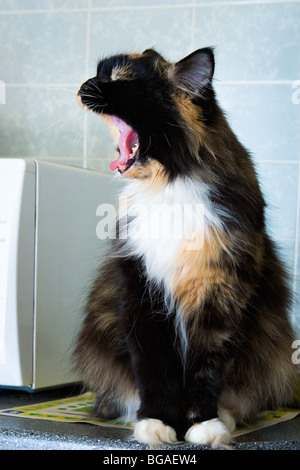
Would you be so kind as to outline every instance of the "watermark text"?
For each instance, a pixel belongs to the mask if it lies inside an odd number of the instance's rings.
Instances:
[[[295,350],[292,355],[292,360],[293,364],[298,365],[300,364],[300,340],[295,340],[292,344],[292,349],[296,349]]]
[[[186,240],[185,250],[197,250],[202,248],[204,240],[204,229],[205,225],[204,208],[204,204],[155,204],[145,205],[141,203],[129,204],[128,197],[120,196],[118,208],[111,204],[102,204],[97,207],[96,214],[101,220],[97,223],[96,230],[97,237],[102,240],[109,239],[116,239],[125,240],[129,239],[133,241],[142,240],[164,240],[175,241]]]
[[[295,91],[293,91],[291,99],[293,104],[297,104],[296,105],[300,104],[300,80],[294,80],[291,85],[292,87]]]
[[[4,81],[2,80],[0,80],[0,104],[6,104],[6,85]]]

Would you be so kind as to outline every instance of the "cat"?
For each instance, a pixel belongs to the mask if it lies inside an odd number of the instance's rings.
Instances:
[[[215,64],[213,48],[199,49],[176,63],[169,62],[152,48],[140,53],[114,55],[99,62],[96,76],[83,83],[76,95],[80,105],[106,119],[118,147],[119,157],[109,165],[111,170],[119,173],[125,184],[121,194],[127,202],[127,209],[121,206],[115,236],[88,298],[84,319],[76,341],[74,359],[86,389],[96,393],[95,415],[106,419],[122,418],[134,421],[134,439],[152,446],[184,440],[194,444],[225,446],[230,443],[236,423],[253,423],[259,411],[289,404],[298,375],[291,358],[291,347],[294,337],[288,318],[290,295],[286,271],[266,230],[264,200],[249,153],[234,134],[218,104],[212,84]],[[150,228],[175,226],[175,236],[151,236]],[[191,208],[176,218],[170,207]]]

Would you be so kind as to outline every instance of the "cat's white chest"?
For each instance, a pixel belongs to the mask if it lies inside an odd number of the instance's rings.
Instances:
[[[185,179],[178,179],[154,192],[145,188],[142,182],[134,181],[130,182],[122,193],[120,213],[121,217],[121,235],[126,241],[126,253],[142,258],[144,262],[147,277],[157,284],[163,284],[167,289],[178,266],[178,256],[183,249],[197,250],[201,249],[201,245],[207,232],[208,227],[220,223],[218,217],[213,213],[209,197],[209,188],[199,180]]]

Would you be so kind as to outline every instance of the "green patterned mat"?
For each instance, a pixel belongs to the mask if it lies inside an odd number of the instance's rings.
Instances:
[[[123,428],[132,429],[134,424],[129,424],[119,421],[108,421],[92,417],[92,413],[95,397],[92,393],[85,394],[68,398],[31,405],[0,410],[0,415],[12,416],[26,418],[47,420],[51,420],[59,422],[74,422],[89,423],[95,425],[101,426]],[[300,413],[300,407],[293,409],[284,409],[269,411],[262,413],[256,423],[251,426],[237,428],[233,435],[234,437],[238,436],[292,419]],[[300,397],[300,384],[298,392]]]

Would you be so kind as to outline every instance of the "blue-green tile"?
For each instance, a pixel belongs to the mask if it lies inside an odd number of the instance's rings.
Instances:
[[[261,162],[256,164],[256,168],[261,187],[267,203],[266,215],[267,219],[267,225],[269,232],[274,238],[279,239],[283,238],[290,239],[295,239],[298,190],[298,163],[263,163]]]
[[[268,4],[260,3],[251,4],[248,1],[246,5],[222,4],[216,6],[196,8],[195,35],[195,42],[196,48],[206,46],[215,46],[217,59],[216,70],[216,75],[219,80],[291,80],[300,77],[300,3],[272,3]]]
[[[0,34],[2,46],[0,50],[1,74],[1,79],[8,83],[76,83],[83,80],[86,56],[87,13],[82,12],[66,13],[55,13],[0,15]]]
[[[74,89],[69,91],[58,88],[20,87],[7,87],[6,104],[0,106],[0,156],[41,158],[46,160],[57,159],[62,159],[70,164],[82,159],[83,152],[82,113],[76,102]]]
[[[90,74],[94,74],[96,69],[96,64],[98,60],[111,54],[122,53],[141,52],[147,48],[151,47],[155,48],[170,60],[176,60],[180,59],[190,52],[192,19],[192,8],[184,9],[150,9],[146,11],[140,10],[133,10],[93,12],[91,20],[91,35],[90,42],[91,46],[90,61]]]
[[[88,6],[88,0],[26,0],[1,0],[0,11],[4,10],[11,11],[39,10],[56,9],[65,9],[80,8],[84,8]]]
[[[159,6],[161,7],[166,6],[170,6],[179,5],[184,6],[188,5],[189,6],[193,5],[193,0],[107,0],[92,0],[92,8],[122,8],[127,7],[125,8],[132,7],[150,7]]]
[[[298,240],[297,247],[297,251],[296,266],[295,273],[294,286],[295,290],[294,295],[293,318],[293,321],[298,339],[300,339],[300,240]]]
[[[299,155],[300,106],[300,104],[293,103],[292,98],[294,90],[290,85],[276,85],[272,84],[256,85],[220,85],[216,82],[215,86],[219,103],[222,108],[226,113],[229,123],[241,141],[249,150],[252,154],[254,159],[258,161],[298,161]]]

